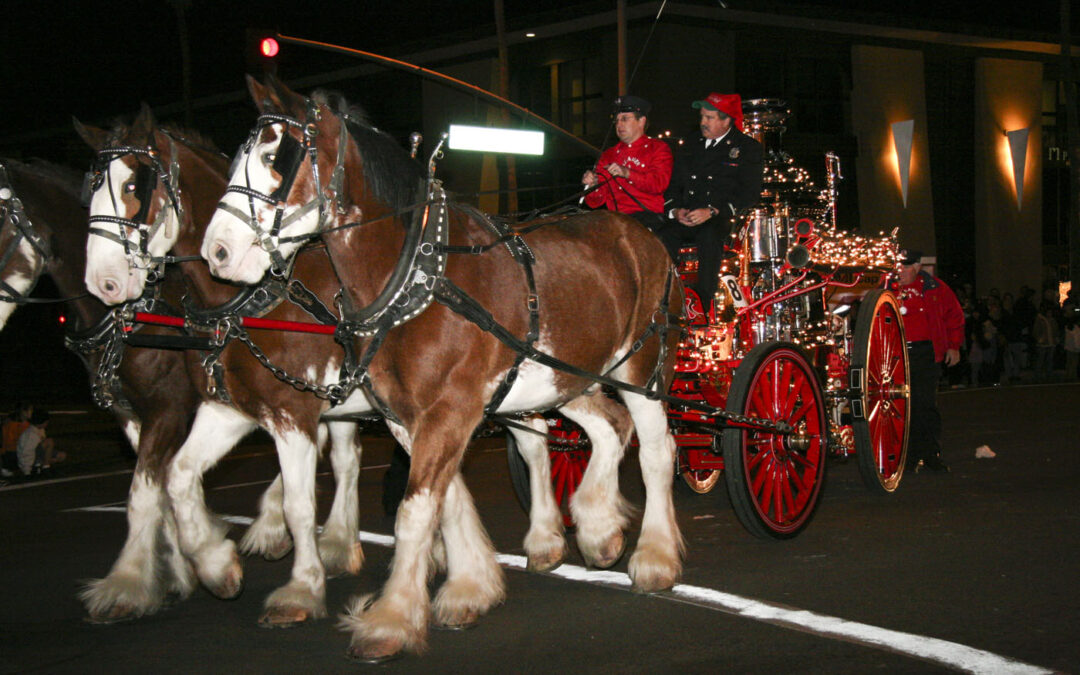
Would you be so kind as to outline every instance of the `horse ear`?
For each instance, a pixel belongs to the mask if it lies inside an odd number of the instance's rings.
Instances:
[[[259,112],[264,112],[265,103],[268,99],[266,87],[259,83],[255,78],[246,73],[245,78],[249,93]]]
[[[139,137],[147,136],[155,126],[154,116],[148,104],[143,102],[133,124],[132,131]]]
[[[93,149],[98,150],[102,148],[107,144],[108,132],[97,127],[82,124],[78,119],[73,116],[72,119],[75,130],[84,141]]]

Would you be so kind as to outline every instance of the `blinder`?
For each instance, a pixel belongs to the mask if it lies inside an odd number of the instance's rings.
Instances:
[[[135,174],[134,185],[134,197],[140,202],[140,208],[133,218],[134,222],[143,222],[147,217],[153,193],[157,186],[157,173],[152,167],[146,164],[139,163],[138,167]]]
[[[276,203],[282,201],[288,196],[305,157],[305,148],[290,134],[284,131],[273,161],[271,169],[282,176],[281,183],[270,196]]]

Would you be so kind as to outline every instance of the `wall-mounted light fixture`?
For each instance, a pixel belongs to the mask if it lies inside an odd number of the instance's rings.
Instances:
[[[901,186],[903,205],[906,209],[908,194],[913,135],[914,119],[892,123],[891,127]]]
[[[1017,200],[1018,210],[1022,209],[1022,200],[1026,163],[1026,159],[1029,131],[1027,127],[1005,132],[1008,141],[1013,171],[1013,177]]]

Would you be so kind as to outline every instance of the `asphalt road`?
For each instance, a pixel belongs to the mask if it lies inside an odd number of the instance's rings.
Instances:
[[[669,593],[646,596],[629,592],[621,574],[584,573],[577,550],[555,575],[530,574],[515,568],[527,522],[511,491],[504,449],[496,440],[478,442],[467,458],[465,476],[498,551],[507,555],[509,598],[471,631],[431,633],[429,652],[376,667],[355,664],[343,658],[348,639],[332,618],[289,630],[263,630],[256,625],[264,597],[288,578],[289,559],[274,563],[255,558],[245,560],[245,588],[238,600],[221,602],[202,590],[153,616],[109,627],[88,624],[76,595],[82,581],[106,574],[125,537],[124,503],[132,465],[113,426],[99,414],[55,416],[54,433],[73,455],[60,479],[0,487],[0,574],[0,673],[306,672],[469,673],[660,673],[1075,672],[1080,670],[1080,523],[1080,463],[1077,440],[1080,384],[966,390],[942,395],[950,475],[907,475],[896,495],[881,499],[863,489],[855,462],[829,464],[821,506],[807,530],[791,541],[756,540],[742,529],[729,506],[723,485],[704,497],[676,489],[676,506],[688,551],[682,585]],[[208,502],[219,513],[251,518],[258,495],[277,470],[266,438],[255,435],[206,477]],[[393,525],[380,509],[381,480],[391,449],[385,438],[366,441],[361,486],[361,528],[365,533],[389,534]],[[376,591],[385,579],[392,549],[369,541],[365,568],[358,577],[328,581],[328,606],[335,615],[352,594]],[[635,455],[631,452],[623,466],[622,487],[632,503],[643,505]],[[332,479],[321,466],[319,498],[324,516],[332,494]],[[998,457],[976,460],[973,450],[986,443]],[[625,558],[613,571],[625,572]]]

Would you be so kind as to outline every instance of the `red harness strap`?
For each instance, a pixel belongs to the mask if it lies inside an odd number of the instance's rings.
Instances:
[[[253,317],[241,317],[241,325],[246,328],[277,330],[295,332],[334,335],[337,326],[305,322],[275,320]],[[181,317],[162,315],[140,312],[135,312],[134,322],[168,326],[181,328],[185,326],[185,319]]]

